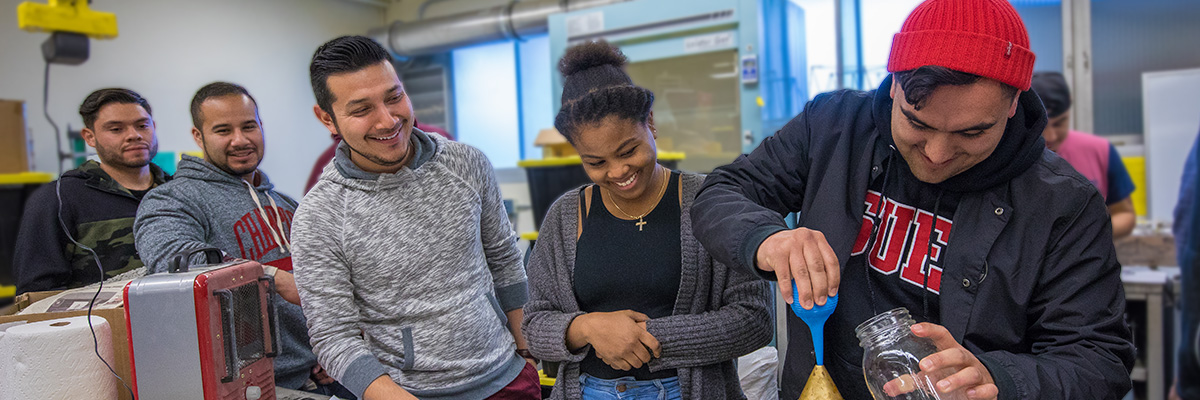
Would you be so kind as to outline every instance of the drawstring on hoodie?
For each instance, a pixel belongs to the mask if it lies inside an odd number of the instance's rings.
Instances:
[[[926,253],[922,267],[923,277],[922,297],[923,305],[923,314],[927,322],[932,322],[929,317],[929,307],[927,295],[928,293],[928,285],[929,275],[931,274],[932,246],[934,239],[935,230],[940,204],[944,191],[939,190],[935,202],[932,221],[930,225],[929,234]]]
[[[277,217],[275,221],[276,225],[272,226],[271,221],[268,217],[260,201],[254,188],[248,181],[241,180],[247,187],[251,197],[256,205],[259,215],[264,221],[273,239],[280,247],[281,253],[286,254],[290,252],[291,246],[282,223],[282,219],[277,204],[269,192],[266,193],[267,197],[271,204],[276,210]],[[279,228],[277,233],[276,226]]]
[[[929,317],[928,295],[928,284],[930,263],[932,256],[932,246],[938,214],[940,210],[940,202],[945,191],[939,190],[935,202],[933,213],[933,221],[930,226],[930,232],[925,259],[923,260],[922,271],[924,278],[922,290],[923,315],[926,321],[932,322]],[[879,314],[876,306],[876,301],[870,274],[870,252],[875,242],[880,226],[883,222],[882,218],[877,222],[873,223],[871,234],[866,247],[867,251],[864,267],[867,285],[870,296],[870,303],[874,316]],[[883,183],[880,189],[880,194],[876,205],[877,209],[882,216],[886,189],[895,153],[896,149],[894,145],[889,145],[891,152],[884,170]]]
[[[881,217],[878,222],[873,223],[872,230],[867,243],[866,249],[867,253],[864,262],[864,272],[866,276],[867,285],[870,296],[870,303],[873,315],[880,314],[876,308],[876,301],[870,274],[871,252],[880,226],[883,222]],[[883,184],[880,189],[880,194],[876,206],[878,211],[882,216],[885,195],[884,194],[892,166],[892,157],[896,149],[893,145],[888,145],[892,152],[890,153],[885,167],[883,179]]]

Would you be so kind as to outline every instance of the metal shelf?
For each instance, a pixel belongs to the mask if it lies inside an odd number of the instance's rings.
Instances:
[[[1138,382],[1145,382],[1147,378],[1147,371],[1145,367],[1139,365],[1135,366],[1131,373],[1131,380]]]

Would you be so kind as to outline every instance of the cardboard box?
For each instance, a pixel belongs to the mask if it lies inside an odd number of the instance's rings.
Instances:
[[[132,376],[130,372],[128,334],[123,307],[115,309],[107,309],[93,310],[92,315],[103,317],[108,321],[112,331],[112,341],[114,360],[106,360],[128,385],[132,386]],[[23,315],[15,315],[21,310],[40,300],[47,298],[59,293],[59,291],[48,291],[46,292],[31,292],[18,295],[12,305],[0,309],[0,323],[23,321],[32,322],[87,315],[87,310],[64,312],[57,312]],[[118,383],[119,400],[133,400],[128,390]]]
[[[1123,266],[1147,266],[1151,267],[1162,266],[1178,266],[1174,237],[1168,234],[1156,234],[1134,235],[1115,240],[1114,244],[1118,260]]]
[[[573,147],[561,133],[556,128],[547,128],[540,131],[534,142],[534,145],[543,148],[543,158],[557,158],[574,156],[578,154]]]
[[[29,170],[29,144],[24,113],[24,106],[22,101],[0,100],[0,174],[4,174],[25,172]]]

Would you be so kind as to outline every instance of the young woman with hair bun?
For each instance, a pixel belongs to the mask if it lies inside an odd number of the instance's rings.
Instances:
[[[704,176],[672,171],[658,164],[652,92],[634,84],[624,69],[627,59],[617,48],[603,41],[583,44],[568,49],[558,66],[564,77],[562,105],[554,124],[580,154],[584,168],[593,183],[564,194],[548,210],[527,272],[530,288],[523,329],[533,355],[543,360],[561,362],[552,399],[744,399],[735,366],[736,359],[768,344],[774,331],[769,309],[771,292],[767,283],[747,274],[736,273],[713,261],[691,232],[690,208]]]

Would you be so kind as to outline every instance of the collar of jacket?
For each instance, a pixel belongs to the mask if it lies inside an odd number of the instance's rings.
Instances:
[[[72,177],[84,179],[86,186],[96,190],[118,195],[122,195],[133,197],[132,193],[126,188],[122,186],[106,172],[104,171],[99,162],[92,160],[88,160],[78,168],[64,173],[63,177]],[[171,175],[167,174],[154,163],[150,163],[149,166],[153,181],[152,188],[163,184],[171,179]]]

